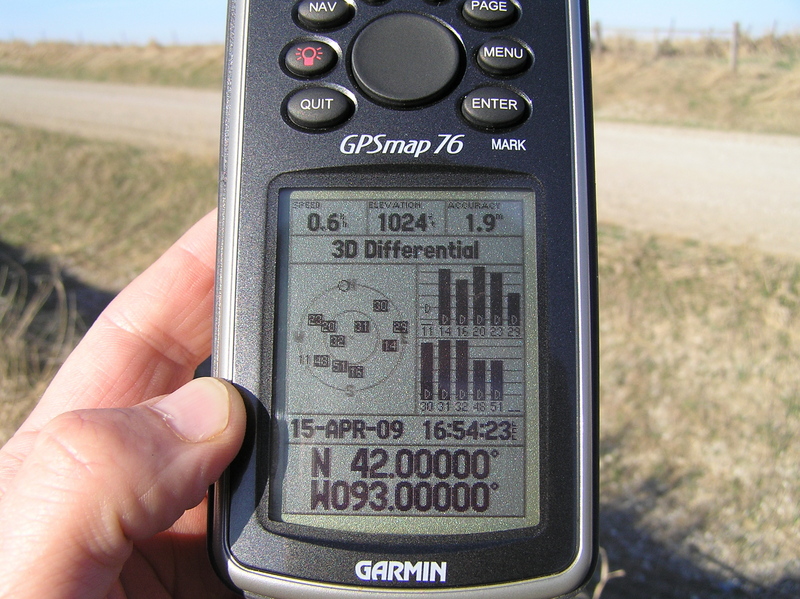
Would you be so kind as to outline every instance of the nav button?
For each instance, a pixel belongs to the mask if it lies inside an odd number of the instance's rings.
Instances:
[[[463,99],[461,108],[464,118],[472,124],[480,128],[493,130],[512,127],[524,121],[529,114],[529,105],[525,98],[513,91],[502,87],[482,87],[471,92]]]
[[[313,87],[294,92],[288,99],[286,106],[287,116],[292,123],[300,128],[312,130],[321,130],[337,126],[347,120],[354,113],[354,105],[351,99],[345,94],[334,89],[322,87]]]
[[[320,30],[336,28],[349,22],[355,12],[353,4],[348,0],[327,0],[321,1],[307,0],[303,0],[297,4],[297,19],[303,27],[313,30]]]

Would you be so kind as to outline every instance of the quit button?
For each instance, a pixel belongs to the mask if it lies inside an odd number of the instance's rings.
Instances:
[[[529,113],[529,106],[527,100],[517,93],[511,90],[499,87],[482,87],[471,92],[463,99],[461,109],[464,117],[472,124],[484,129],[500,129],[512,127],[520,123],[526,119]]]
[[[353,114],[354,104],[348,96],[334,89],[322,87],[313,87],[294,92],[289,98],[286,105],[287,116],[292,123],[301,128],[314,130],[325,129],[336,126],[347,120]]]

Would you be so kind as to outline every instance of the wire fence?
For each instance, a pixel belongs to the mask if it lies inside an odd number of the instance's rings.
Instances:
[[[636,29],[632,28],[605,28],[600,21],[596,21],[592,28],[592,49],[595,54],[603,54],[607,49],[607,40],[614,39],[627,39],[646,42],[652,40],[656,55],[660,56],[674,52],[673,42],[681,40],[705,41],[708,45],[713,44],[716,49],[721,44],[727,46],[731,72],[736,72],[739,66],[742,44],[742,31],[739,22],[733,23],[731,27],[726,29],[690,29],[673,27],[665,28]]]

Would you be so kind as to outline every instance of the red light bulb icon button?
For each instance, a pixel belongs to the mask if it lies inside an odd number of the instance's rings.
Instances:
[[[303,41],[291,44],[284,53],[284,65],[289,72],[300,77],[316,77],[328,72],[336,65],[337,55],[332,46],[324,42],[315,40],[313,41]]]

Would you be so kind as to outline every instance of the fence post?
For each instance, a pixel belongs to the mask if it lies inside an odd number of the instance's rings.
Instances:
[[[604,51],[603,37],[602,30],[602,25],[600,21],[595,21],[594,26],[594,41],[593,48],[598,54],[602,54]]]
[[[730,60],[731,70],[735,74],[738,69],[739,50],[740,42],[740,26],[739,22],[735,22],[733,25]]]
[[[658,28],[656,26],[653,30],[654,55],[654,58],[659,58],[660,54],[660,44],[659,37],[660,33]]]

